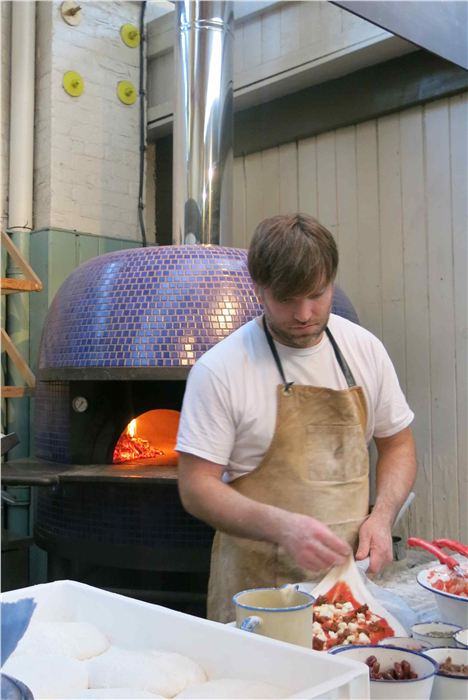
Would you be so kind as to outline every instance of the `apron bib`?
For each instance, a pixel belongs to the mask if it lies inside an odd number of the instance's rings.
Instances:
[[[326,332],[348,384],[348,389],[340,390],[311,386],[296,386],[286,381],[280,359],[270,333],[263,318],[265,334],[284,383],[277,388],[277,418],[272,442],[260,463],[253,471],[234,480],[230,486],[240,493],[256,501],[314,517],[329,526],[329,528],[356,549],[359,529],[368,514],[369,500],[369,461],[365,433],[367,414],[366,402],[362,388],[357,386],[348,366],[328,328]],[[217,532],[213,542],[208,597],[208,619],[226,622],[235,619],[232,595],[247,588],[280,586],[286,583],[309,580],[318,574],[299,567],[279,545],[237,537]]]

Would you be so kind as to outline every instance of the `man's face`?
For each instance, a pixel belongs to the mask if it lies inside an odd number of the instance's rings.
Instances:
[[[291,347],[300,348],[310,347],[317,344],[320,340],[328,322],[332,304],[333,290],[333,283],[330,283],[311,296],[292,297],[280,300],[276,299],[269,288],[256,287],[256,292],[260,301],[263,305],[265,317],[269,328],[274,339],[283,344]]]

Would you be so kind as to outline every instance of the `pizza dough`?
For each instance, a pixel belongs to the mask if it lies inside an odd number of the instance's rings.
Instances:
[[[266,683],[228,678],[210,680],[205,683],[190,687],[178,694],[177,698],[195,699],[196,698],[205,700],[212,699],[233,699],[233,700],[261,698],[284,698],[289,695],[284,690]]]
[[[56,698],[75,697],[80,692],[88,688],[88,672],[85,664],[75,659],[57,655],[25,654],[19,654],[9,658],[2,668],[4,673],[23,682],[31,691],[34,696],[35,700]]]
[[[95,689],[88,689],[78,694],[73,694],[73,700],[79,700],[87,698],[96,699],[107,698],[110,700],[115,700],[119,699],[126,700],[136,700],[142,698],[149,698],[161,700],[166,700],[163,696],[154,694],[147,691],[131,688],[103,688]]]
[[[47,622],[39,621],[30,625],[24,636],[20,641],[15,651],[15,655],[20,654],[43,654],[60,655],[82,660],[90,658],[102,653],[109,647],[110,643],[106,636],[94,625],[84,622]]]
[[[205,672],[198,663],[191,659],[178,653],[162,652],[153,652],[158,667],[166,672],[177,681],[178,686],[175,694],[179,693],[186,687],[202,683],[207,680],[207,676]]]
[[[178,654],[166,653],[150,650],[143,652],[132,651],[117,647],[111,647],[105,653],[86,662],[89,673],[89,688],[110,688],[124,687],[141,689],[171,698],[186,687],[189,683],[202,682],[206,677],[204,671],[192,660]]]

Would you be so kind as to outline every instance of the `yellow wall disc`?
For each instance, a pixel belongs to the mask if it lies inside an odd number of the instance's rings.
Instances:
[[[80,96],[84,89],[84,81],[81,75],[74,71],[69,71],[64,74],[63,79],[63,86],[66,92],[70,95],[74,97]]]
[[[123,42],[128,46],[132,48],[138,47],[140,43],[140,34],[139,30],[135,25],[131,24],[123,24],[120,30],[120,35]]]
[[[117,94],[120,100],[125,104],[130,105],[136,102],[137,96],[137,91],[135,86],[129,81],[125,80],[119,82],[117,86]]]

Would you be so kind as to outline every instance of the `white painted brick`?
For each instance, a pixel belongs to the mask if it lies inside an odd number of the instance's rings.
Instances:
[[[128,22],[139,24],[139,2],[86,2],[82,4],[82,21],[78,27],[71,27],[62,21],[59,11],[60,2],[39,3],[38,13],[40,24],[37,106],[37,126],[41,141],[36,154],[36,197],[40,212],[41,225],[68,228],[99,235],[108,235],[122,238],[139,239],[137,215],[137,198],[139,170],[139,105],[126,106],[119,102],[116,92],[118,80],[129,79],[139,88],[139,51],[130,49],[123,44],[119,35],[121,25]],[[68,70],[77,70],[82,76],[86,85],[83,94],[76,99],[67,95],[62,86],[63,74]],[[45,204],[46,200],[51,202],[50,210]]]

